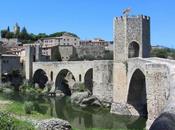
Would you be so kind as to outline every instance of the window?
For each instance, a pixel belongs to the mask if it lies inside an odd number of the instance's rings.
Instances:
[[[128,51],[128,58],[139,57],[139,44],[137,42],[133,42],[129,44]]]
[[[79,80],[81,83],[81,74],[79,74]]]

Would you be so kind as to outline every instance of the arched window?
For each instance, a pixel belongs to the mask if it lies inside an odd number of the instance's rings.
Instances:
[[[131,42],[129,45],[128,52],[128,58],[139,57],[139,44],[135,42]]]
[[[53,81],[53,71],[51,71],[50,76],[51,81]]]

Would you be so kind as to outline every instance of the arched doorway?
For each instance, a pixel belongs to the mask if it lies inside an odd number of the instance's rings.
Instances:
[[[132,42],[129,44],[128,53],[128,58],[139,57],[139,48],[140,50],[139,45],[137,42]]]
[[[73,75],[69,70],[65,69],[64,69],[62,70],[58,73],[58,74],[56,78],[55,84],[56,86],[56,90],[60,90],[61,91],[66,95],[70,96],[71,94],[71,88],[69,87],[73,87],[74,82],[75,84],[75,79]]]
[[[84,84],[87,90],[88,89],[91,93],[93,89],[93,69],[92,68],[88,70],[85,75],[84,80]]]
[[[133,75],[130,81],[129,87],[129,91],[128,96],[127,103],[130,104],[136,109],[140,116],[145,116],[146,118],[148,113],[147,110],[147,106],[146,91],[145,76],[141,70],[139,69],[137,69],[133,74]]]
[[[48,78],[45,71],[41,69],[39,69],[36,71],[35,72],[33,76],[33,82],[34,84],[37,83],[41,89],[45,88],[45,84],[47,83],[48,79]]]

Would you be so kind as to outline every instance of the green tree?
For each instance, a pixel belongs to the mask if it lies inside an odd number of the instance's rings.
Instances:
[[[7,32],[10,32],[10,27],[8,25],[7,30]]]
[[[5,30],[1,30],[1,36],[2,38],[6,38],[7,32],[9,31]]]
[[[167,58],[168,56],[168,51],[170,50],[164,49],[152,49],[151,54],[152,57]]]
[[[29,35],[26,28],[24,27],[23,27],[20,33],[20,37],[19,38],[26,41],[27,40],[29,40]]]
[[[7,32],[5,36],[5,38],[10,39],[10,38],[14,38],[14,33],[12,32]]]

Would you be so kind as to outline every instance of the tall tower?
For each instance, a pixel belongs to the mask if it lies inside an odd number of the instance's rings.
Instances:
[[[150,53],[150,17],[141,15],[137,16],[130,16],[126,16],[116,17],[114,20],[114,44],[115,46],[114,51],[114,55],[113,76],[113,102],[116,103],[125,104],[126,102],[127,96],[128,72],[127,74],[128,64],[128,60],[129,58],[140,57],[144,58],[149,57]]]
[[[14,29],[14,33],[17,34],[20,32],[20,25],[19,27],[18,23],[16,23],[13,29]]]
[[[150,17],[141,15],[139,16],[126,16],[116,17],[114,20],[114,42],[115,46],[114,53],[114,61],[119,62],[124,62],[128,60],[128,58],[137,57],[142,57],[144,58],[149,57],[150,51]]]

